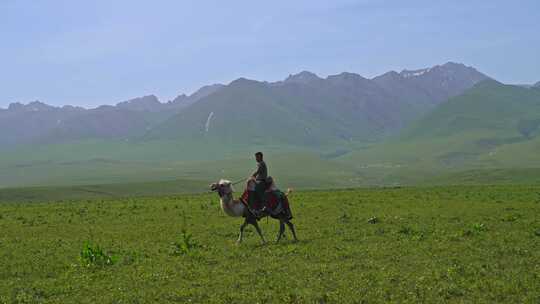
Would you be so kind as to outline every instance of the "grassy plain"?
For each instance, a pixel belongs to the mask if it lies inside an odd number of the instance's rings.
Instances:
[[[23,196],[31,196],[33,191],[48,192],[51,199],[62,197],[65,192],[77,192],[83,194],[70,198],[85,197],[84,193],[90,184],[121,196],[168,194],[203,191],[205,185],[224,177],[234,180],[247,176],[255,168],[251,152],[261,149],[266,153],[271,175],[277,178],[281,185],[298,189],[326,189],[402,185],[533,183],[540,182],[540,163],[538,155],[530,152],[540,149],[540,141],[534,140],[509,144],[492,151],[483,151],[473,155],[462,151],[473,151],[460,146],[461,140],[450,142],[445,138],[425,146],[420,142],[405,144],[356,145],[340,149],[329,147],[316,151],[310,151],[296,147],[250,147],[238,146],[235,152],[221,154],[220,147],[209,144],[203,148],[198,146],[202,152],[190,151],[195,147],[185,147],[173,142],[156,142],[150,145],[126,144],[110,150],[103,148],[106,144],[91,142],[84,144],[45,147],[33,150],[24,149],[4,153],[0,161],[0,189],[24,187]],[[0,194],[0,200],[5,192],[15,193],[15,190],[2,190]],[[449,146],[456,148],[452,153],[447,153]],[[118,192],[110,187],[125,189]],[[173,190],[175,182],[179,189]],[[470,164],[463,167],[463,162]],[[51,187],[58,187],[54,192]]]
[[[540,296],[540,186],[509,185],[505,186],[467,186],[371,189],[295,192],[291,199],[300,242],[294,243],[289,239],[279,244],[261,245],[253,229],[249,229],[245,243],[239,246],[235,244],[240,220],[226,217],[219,208],[217,196],[208,194],[117,198],[99,198],[54,200],[37,203],[18,203],[6,201],[0,204],[0,303],[330,303],[539,303]],[[264,234],[270,239],[277,234],[277,222],[262,220]],[[103,254],[90,261],[86,244],[97,252],[102,248]]]
[[[225,149],[216,144],[204,143],[184,145],[178,142],[125,143],[115,144],[107,142],[90,142],[46,146],[32,149],[24,148],[3,152],[0,161],[0,188],[54,186],[66,186],[98,184],[154,182],[178,180],[213,181],[225,176],[235,180],[249,175],[255,168],[253,154],[258,150],[264,151],[270,164],[270,174],[276,176],[295,187],[315,187],[320,184],[328,188],[332,187],[355,186],[351,179],[357,175],[348,165],[321,158],[321,154],[334,151],[325,149],[314,151],[296,147],[250,146],[245,145],[229,146]]]

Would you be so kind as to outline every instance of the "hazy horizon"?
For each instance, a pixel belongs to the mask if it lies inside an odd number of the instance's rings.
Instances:
[[[240,77],[271,81],[285,79],[289,74],[307,70],[323,77],[345,71],[357,73],[370,78],[391,70],[418,69],[451,61],[463,63],[505,83],[530,84],[540,81],[540,38],[536,31],[540,18],[540,4],[536,1],[522,1],[517,5],[503,1],[452,2],[435,4],[427,1],[398,2],[384,1],[298,1],[291,3],[280,1],[269,3],[199,1],[195,3],[178,3],[174,1],[162,1],[150,3],[121,1],[109,2],[101,0],[83,4],[60,0],[41,2],[7,0],[0,4],[1,29],[0,60],[4,73],[0,74],[0,107],[5,108],[9,103],[39,100],[48,104],[92,107],[103,104],[113,104],[136,97],[155,94],[163,103],[182,93],[189,94],[205,84],[226,83]]]

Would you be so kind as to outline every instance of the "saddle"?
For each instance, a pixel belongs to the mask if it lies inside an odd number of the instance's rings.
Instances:
[[[289,220],[292,219],[292,214],[290,210],[290,205],[287,196],[281,191],[272,187],[267,187],[269,188],[265,191],[264,198],[264,202],[256,201],[253,206],[249,206],[249,195],[254,193],[246,189],[239,200],[247,207],[251,210],[263,210],[268,215],[273,216],[277,216],[284,212]]]

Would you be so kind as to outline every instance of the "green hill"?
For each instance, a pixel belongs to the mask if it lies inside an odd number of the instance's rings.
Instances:
[[[524,137],[529,138],[537,131],[540,125],[540,92],[535,89],[529,89],[517,86],[505,85],[492,80],[482,82],[463,94],[449,100],[438,107],[428,115],[414,124],[404,132],[402,139],[406,140],[422,138],[432,138],[456,135],[467,132],[479,131],[496,132],[500,139],[507,136]]]
[[[452,98],[438,107],[408,128],[399,136],[388,140],[383,143],[360,150],[341,158],[342,161],[365,167],[383,164],[393,170],[402,170],[406,167],[431,171],[450,170],[463,170],[489,168],[531,168],[540,167],[540,130],[540,90],[502,84],[495,81],[485,81],[459,96]]]

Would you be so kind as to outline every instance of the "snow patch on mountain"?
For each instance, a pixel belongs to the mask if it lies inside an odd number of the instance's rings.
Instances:
[[[430,72],[433,69],[431,68],[425,68],[427,69],[413,70],[404,70],[400,73],[402,77],[407,78],[422,76],[423,75]]]

